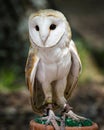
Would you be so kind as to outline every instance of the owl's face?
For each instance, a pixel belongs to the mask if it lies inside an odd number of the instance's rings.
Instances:
[[[67,27],[66,26],[65,21],[65,17],[60,12],[56,11],[49,11],[51,12],[45,11],[40,11],[40,12],[35,14],[30,17],[29,22],[29,32],[30,38],[33,44],[37,45],[39,47],[52,47],[56,45],[62,38],[65,33]]]

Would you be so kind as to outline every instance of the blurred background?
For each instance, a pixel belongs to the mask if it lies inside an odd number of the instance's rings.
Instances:
[[[70,104],[74,109],[75,112],[92,120],[99,124],[100,130],[104,130],[104,1],[102,0],[76,0],[33,0],[0,0],[0,130],[18,130],[16,129],[25,130],[29,130],[29,121],[34,118],[35,115],[32,111],[29,99],[29,94],[25,82],[25,77],[24,72],[26,60],[28,53],[29,46],[28,29],[28,18],[30,14],[40,9],[50,8],[59,10],[64,13],[68,20],[72,29],[72,37],[76,44],[83,66],[83,70],[79,80],[78,86],[72,95]]]

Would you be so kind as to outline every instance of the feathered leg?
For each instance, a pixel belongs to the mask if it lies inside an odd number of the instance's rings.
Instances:
[[[63,105],[67,103],[67,102],[64,96],[64,92],[66,87],[66,76],[64,79],[60,80],[58,80],[55,87],[57,98],[57,104],[61,106],[62,108],[63,106]],[[64,130],[65,130],[65,115],[63,115],[61,119],[61,128],[59,129]],[[59,90],[60,90],[60,91],[59,92]]]
[[[65,78],[61,80],[59,80],[57,81],[55,89],[56,89],[57,99],[57,103],[63,107],[62,116],[61,126],[61,130],[64,130],[65,128],[65,117],[67,116],[73,119],[74,120],[85,120],[86,118],[79,116],[72,111],[72,106],[71,108],[69,104],[67,104],[67,102],[64,96],[64,92],[66,87],[66,78]]]
[[[63,104],[67,103],[67,102],[64,96],[64,93],[66,86],[67,81],[66,83],[66,76],[65,78],[57,81],[56,84],[55,88],[57,97],[57,104],[61,106],[63,106]]]
[[[47,106],[45,109],[46,111],[46,115],[48,116],[40,118],[43,120],[48,120],[46,122],[46,126],[51,122],[55,129],[56,130],[60,130],[60,129],[56,121],[56,120],[60,121],[61,120],[57,117],[55,115],[52,109],[52,90],[50,89],[52,89],[50,84],[45,82],[45,83],[42,84],[43,91],[45,96],[45,100],[44,103],[48,105]]]

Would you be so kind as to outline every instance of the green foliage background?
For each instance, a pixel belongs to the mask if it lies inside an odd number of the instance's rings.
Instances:
[[[77,2],[75,0],[71,1],[66,0],[66,2],[62,2],[61,0],[49,0],[51,1],[45,0],[41,1],[41,0],[38,1],[34,0],[35,1],[30,0],[22,1],[24,0],[18,1],[14,1],[10,0],[6,1],[1,0],[0,3],[0,14],[1,18],[0,23],[0,90],[3,91],[14,90],[22,87],[25,86],[25,77],[24,72],[26,60],[28,53],[29,44],[28,33],[28,18],[31,13],[39,9],[50,8],[57,9],[63,12],[68,19],[71,25],[72,31],[73,39],[76,43],[77,48],[80,55],[83,67],[82,75],[81,75],[80,79],[80,83],[87,81],[98,80],[99,80],[103,79],[104,69],[104,40],[101,41],[102,37],[100,39],[101,43],[103,43],[100,47],[96,46],[99,44],[100,45],[99,39],[98,39],[92,35],[96,33],[96,37],[98,35],[96,31],[91,33],[91,28],[87,36],[91,35],[92,36],[86,38],[86,33],[85,35],[86,30],[81,32],[81,27],[79,30],[79,25],[75,26],[77,22],[77,24],[81,22],[84,23],[83,19],[79,21],[80,17],[83,18],[86,16],[92,15],[91,16],[89,20],[94,16],[98,16],[97,17],[103,13],[102,8],[103,8],[101,3],[100,2],[98,7],[97,1],[92,0],[92,4],[91,1],[85,1],[86,5],[82,2],[81,1]],[[88,22],[90,23],[83,26],[88,28],[91,26],[92,22]],[[93,27],[95,23],[95,28],[97,27],[96,24],[96,20],[93,24]],[[92,44],[94,40],[91,39],[97,39],[95,40],[95,44]],[[104,19],[100,19],[101,23]],[[91,9],[94,7],[95,11]],[[75,15],[77,19],[75,19],[74,21]],[[88,9],[85,7],[89,7]],[[100,23],[98,24],[101,25]],[[102,33],[101,29],[100,30]]]

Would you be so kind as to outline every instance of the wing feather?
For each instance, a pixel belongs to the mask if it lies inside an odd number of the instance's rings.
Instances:
[[[38,111],[37,105],[38,107],[40,102],[42,102],[38,100],[42,100],[41,97],[41,92],[42,94],[41,90],[41,86],[39,82],[36,78],[36,73],[38,68],[39,60],[40,60],[38,56],[37,55],[37,50],[32,48],[33,47],[30,47],[28,56],[25,69],[25,76],[27,85],[30,92],[31,100],[31,104],[34,112],[41,113],[39,109]],[[37,104],[38,101],[38,106]]]
[[[72,93],[77,84],[78,78],[82,68],[81,62],[79,56],[75,45],[73,41],[71,39],[70,45],[69,43],[69,48],[70,50],[72,63],[71,68],[68,75],[67,80],[67,84],[65,92],[65,97],[68,101],[70,98],[70,96]]]
[[[39,64],[39,59],[37,55],[36,54],[36,50],[31,47],[30,47],[28,56],[26,64],[25,71],[26,82],[31,95],[32,97],[33,93],[34,81],[36,73],[38,62]]]

